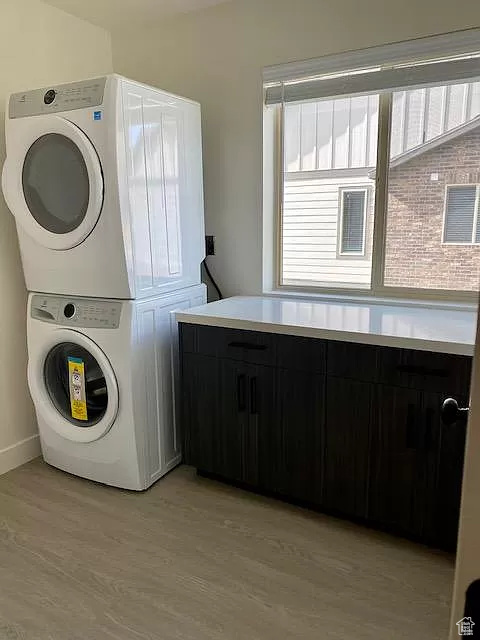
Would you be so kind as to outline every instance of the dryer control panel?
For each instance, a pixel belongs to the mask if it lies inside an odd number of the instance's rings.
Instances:
[[[81,298],[70,298],[37,294],[32,297],[31,306],[31,317],[37,320],[64,326],[84,328],[96,328],[115,329],[119,327],[122,303],[117,301]]]
[[[30,91],[12,94],[9,103],[9,115],[11,119],[73,110],[98,106],[103,103],[106,77],[43,88]]]

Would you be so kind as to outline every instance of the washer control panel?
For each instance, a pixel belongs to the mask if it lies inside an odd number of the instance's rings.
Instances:
[[[38,320],[59,325],[83,328],[96,328],[115,329],[119,327],[122,303],[117,301],[81,298],[71,298],[37,294],[32,297],[31,308],[31,317]]]
[[[79,109],[100,106],[103,102],[106,78],[96,79],[48,87],[25,92],[12,94],[9,103],[9,115],[10,119]]]

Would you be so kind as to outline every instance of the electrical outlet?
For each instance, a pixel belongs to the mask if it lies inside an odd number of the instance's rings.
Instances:
[[[216,255],[215,254],[215,236],[211,235],[207,235],[205,236],[205,240],[206,256]]]

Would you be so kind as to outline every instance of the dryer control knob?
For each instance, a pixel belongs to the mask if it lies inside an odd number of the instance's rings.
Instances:
[[[65,305],[64,310],[64,316],[67,318],[72,318],[74,315],[76,311],[74,304],[70,303],[69,303]]]
[[[48,105],[52,103],[55,99],[56,95],[56,91],[53,89],[51,89],[47,91],[44,96],[44,103]]]

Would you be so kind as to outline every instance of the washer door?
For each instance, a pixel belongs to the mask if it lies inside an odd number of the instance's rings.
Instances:
[[[91,232],[97,223],[103,205],[104,185],[100,163],[95,150],[89,139],[77,126],[61,117],[49,115],[23,119],[15,121],[2,176],[3,191],[8,204],[18,223],[38,243],[53,250],[67,250],[81,243]]]
[[[29,358],[28,373],[29,385],[36,408],[50,427],[63,437],[72,441],[85,443],[95,441],[107,433],[114,423],[118,410],[119,398],[117,382],[111,365],[104,353],[96,344],[84,335],[76,331],[60,329],[52,332],[51,339],[45,343],[35,358]],[[73,375],[69,365],[71,361],[82,364],[83,379],[77,382],[82,388],[83,414],[81,420],[77,418],[72,403],[75,399],[72,383]]]

